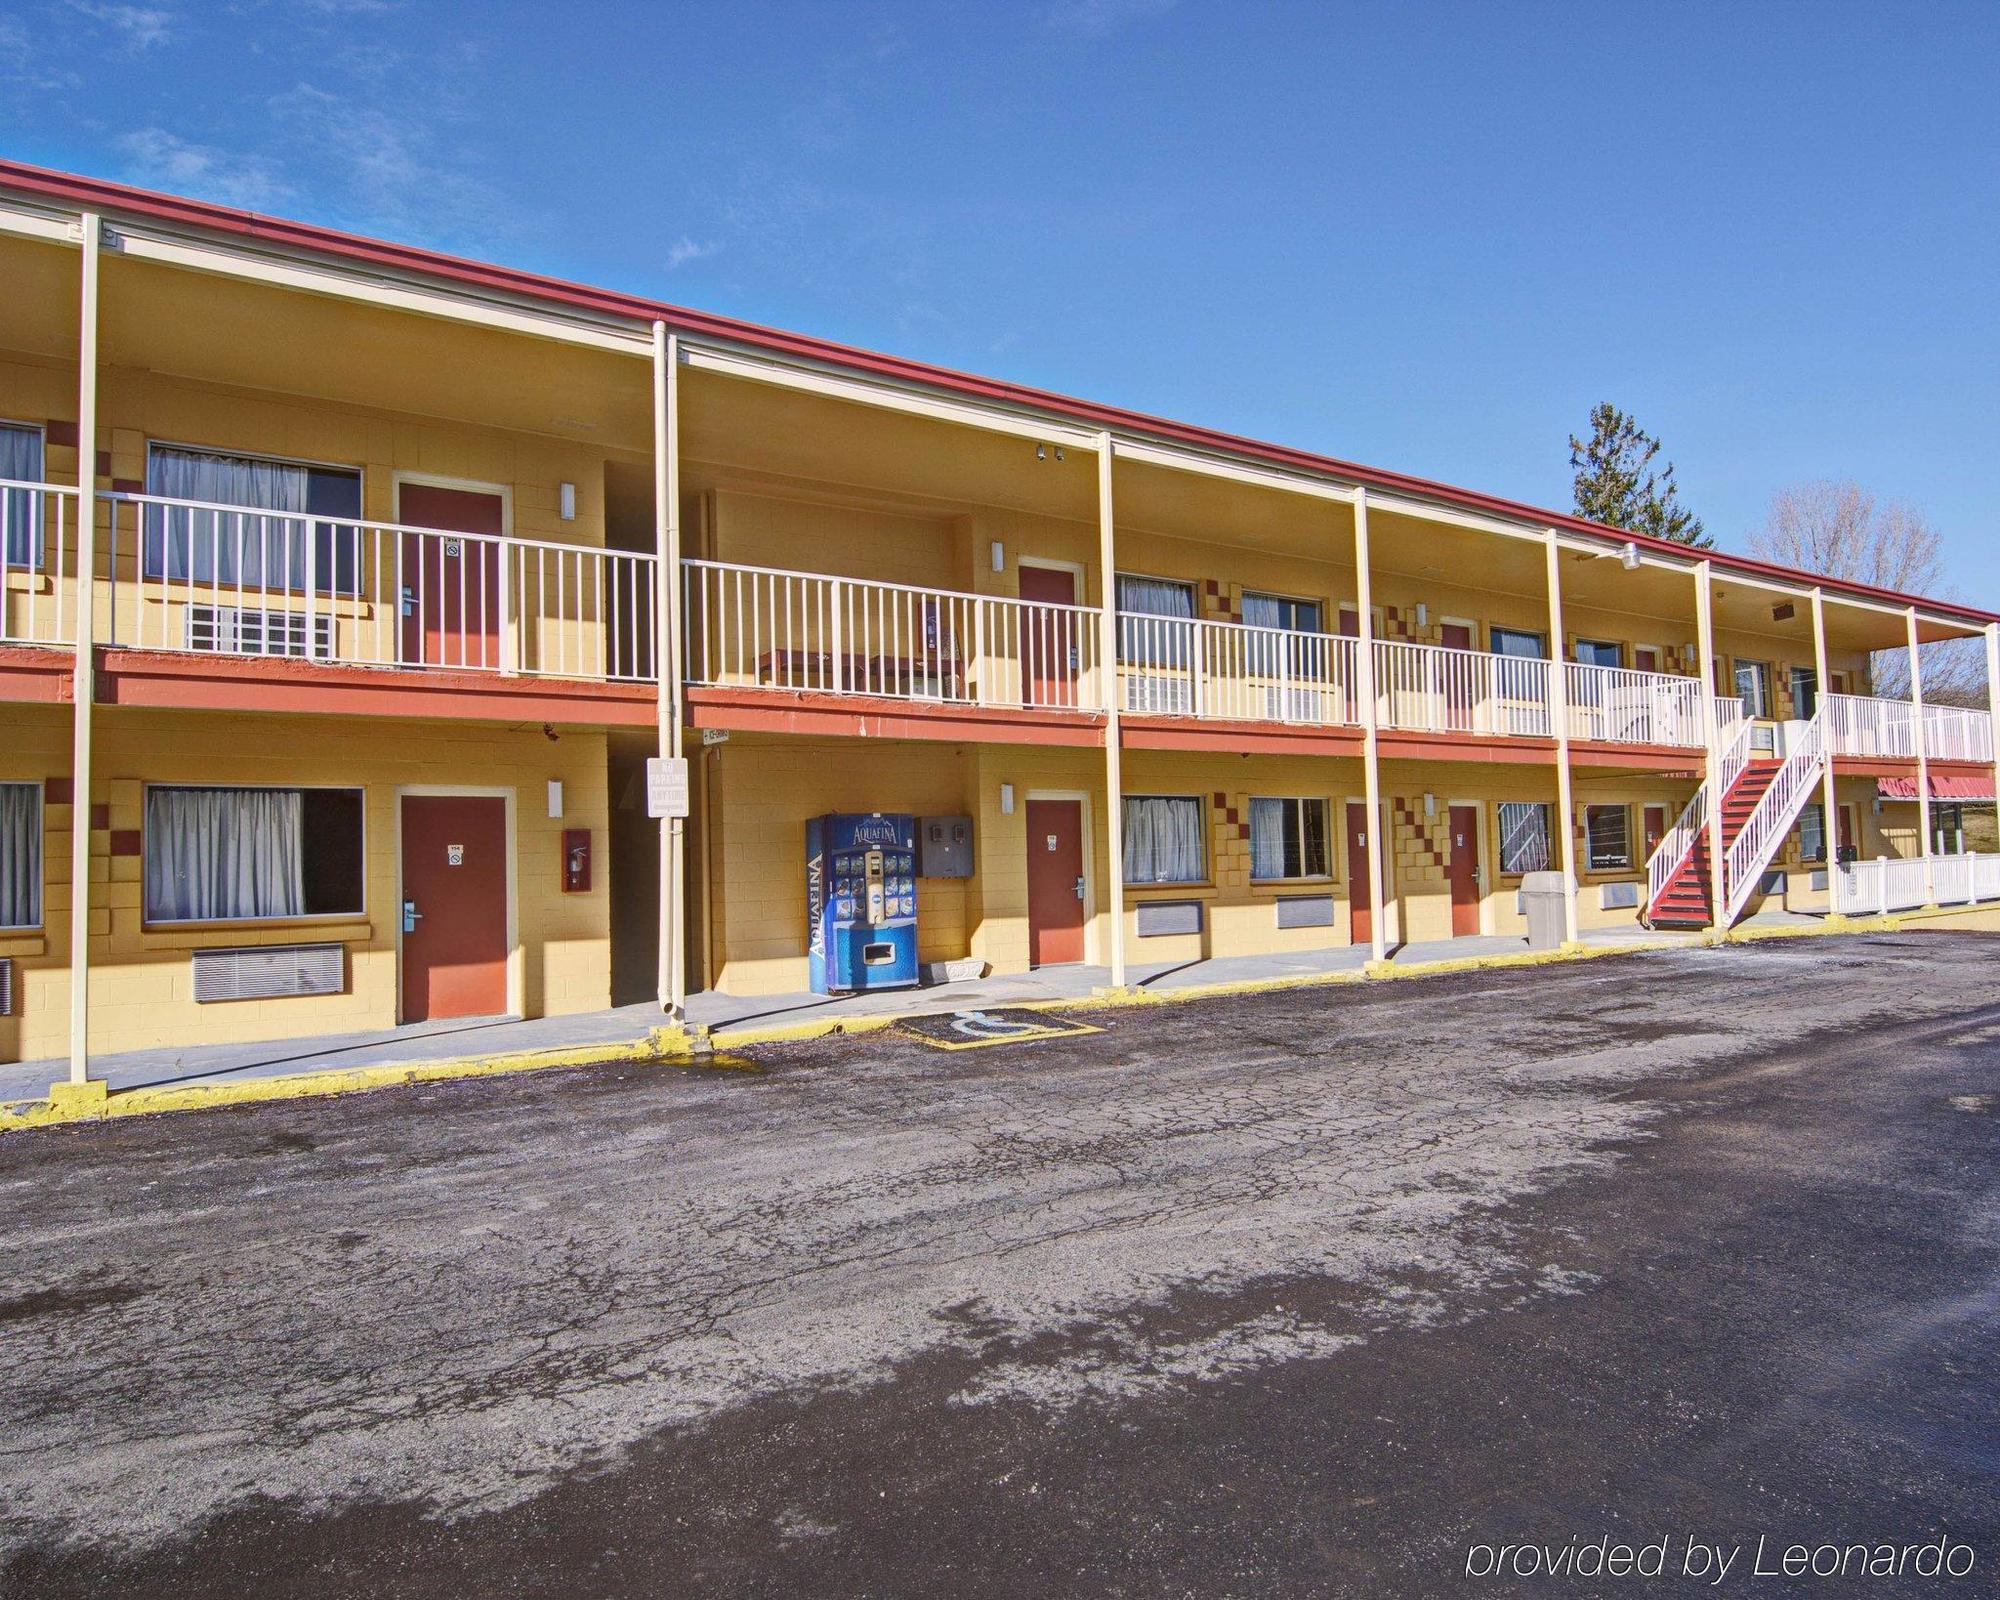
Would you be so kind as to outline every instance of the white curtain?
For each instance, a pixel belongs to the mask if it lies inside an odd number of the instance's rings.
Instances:
[[[151,788],[146,795],[144,847],[146,918],[155,922],[297,917],[304,912],[302,798],[297,790]]]
[[[1253,797],[1250,802],[1251,846],[1251,874],[1253,879],[1280,879],[1289,875],[1286,870],[1286,802],[1280,799]]]
[[[304,543],[309,523],[302,517],[280,517],[188,509],[152,507],[147,518],[146,569],[148,576],[254,586],[303,587],[305,574]],[[147,492],[160,496],[288,513],[303,513],[307,508],[309,471],[298,464],[155,446],[148,459]]]
[[[1124,843],[1125,875],[1128,882],[1145,883],[1198,882],[1205,876],[1202,801],[1191,797],[1127,797],[1124,803]]]
[[[41,918],[42,851],[41,785],[29,783],[0,783],[0,927],[21,928],[40,926]]]
[[[39,496],[29,489],[0,490],[0,562],[8,566],[36,566],[39,554]],[[0,424],[0,480],[41,483],[44,475],[42,437],[38,430]]]
[[[1287,626],[1286,607],[1277,597],[1246,592],[1242,598],[1242,620],[1246,625],[1268,628],[1282,628]]]
[[[1183,621],[1190,623],[1194,616],[1194,594],[1191,586],[1179,582],[1121,575],[1116,579],[1117,609],[1120,619],[1120,659],[1129,663],[1184,667],[1190,658],[1191,628],[1175,625]],[[1167,622],[1140,620],[1151,618],[1173,619]]]

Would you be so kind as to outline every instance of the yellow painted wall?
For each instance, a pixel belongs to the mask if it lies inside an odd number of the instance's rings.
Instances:
[[[396,952],[400,904],[396,844],[399,786],[446,785],[508,789],[515,795],[517,927],[512,990],[529,1016],[599,1010],[609,1003],[609,898],[604,739],[598,732],[566,731],[553,743],[536,728],[506,729],[475,723],[432,723],[103,709],[98,714],[92,795],[105,825],[92,835],[92,1049],[102,1051],[380,1029],[397,1021]],[[144,786],[147,782],[354,785],[365,789],[366,909],[361,917],[189,928],[147,927],[142,919],[143,858],[112,853],[113,833],[142,827]],[[67,1051],[68,807],[47,809],[45,924],[39,951],[32,937],[0,937],[0,953],[22,956],[27,982],[22,1016],[0,1022],[0,1048],[26,1060]],[[343,994],[198,1005],[191,999],[190,949],[332,940],[349,951],[349,983]],[[60,778],[68,772],[68,718],[62,711],[9,706],[3,714],[22,733],[0,753],[0,778]],[[589,827],[598,863],[590,893],[560,892],[560,833]],[[547,817],[547,780],[563,781],[565,816]]]

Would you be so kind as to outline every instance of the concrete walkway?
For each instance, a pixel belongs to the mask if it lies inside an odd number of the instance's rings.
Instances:
[[[644,1040],[662,1021],[657,1006],[647,1003],[582,1014],[534,1019],[499,1017],[416,1024],[370,1032],[256,1043],[135,1051],[96,1058],[91,1066],[113,1091],[463,1059]],[[1029,1003],[1087,999],[1110,983],[1107,967],[1077,965],[876,994],[733,996],[709,991],[689,997],[689,1021],[707,1028],[720,1047],[751,1030]],[[1167,993],[1210,985],[1358,973],[1369,959],[1366,947],[1343,946],[1319,951],[1128,965],[1131,986]],[[1405,945],[1391,950],[1391,962],[1409,964],[1526,953],[1526,940],[1515,936],[1478,936]],[[67,1060],[52,1058],[0,1066],[0,1102],[39,1100],[67,1073]],[[1634,928],[1585,932],[1582,942],[1593,947],[1693,942],[1697,935]],[[1748,919],[1743,927],[1817,924],[1817,916],[1776,911]]]

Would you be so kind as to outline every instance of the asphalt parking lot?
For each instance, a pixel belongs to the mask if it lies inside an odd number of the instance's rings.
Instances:
[[[746,1070],[606,1068],[0,1137],[8,1248],[0,1298],[0,1592],[28,1595],[1361,1595],[1602,1592],[1589,1580],[1468,1578],[1482,1544],[1710,1540],[1962,1541],[1979,1561],[1967,1592],[1990,1592],[2000,1553],[2000,941],[1963,933],[1818,939],[1099,1012],[1095,1034],[955,1053],[889,1034],[759,1050]],[[1715,1593],[1754,1587],[1748,1555]],[[1908,1578],[1870,1593],[1956,1591]]]

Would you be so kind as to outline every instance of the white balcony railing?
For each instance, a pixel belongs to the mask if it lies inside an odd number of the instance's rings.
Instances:
[[[394,524],[342,520],[140,494],[108,493],[109,614],[102,630],[108,644],[175,652],[288,657],[314,661],[608,680],[645,680],[653,677],[654,557],[645,554]]]
[[[690,559],[683,564],[687,683],[699,686],[736,685],[1016,708],[1096,710],[1104,704],[1097,670],[1100,615],[1094,608]]]
[[[1378,721],[1381,727],[1411,731],[1549,737],[1553,735],[1550,694],[1550,664],[1544,660],[1393,641],[1375,642]]]
[[[1703,746],[1702,685],[1698,679],[1568,662],[1564,668],[1571,738],[1608,743],[1695,747]]]
[[[1222,720],[1256,720],[1319,725],[1359,725],[1357,640],[1339,635],[1127,613],[1117,618],[1121,707],[1126,712],[1183,715]]]
[[[1986,763],[1994,758],[1992,719],[1983,711],[1943,706],[1925,706],[1921,720],[1910,702],[1867,697],[1832,694],[1825,696],[1829,749],[1834,756],[1916,759],[1920,732],[1924,755],[1932,760]]]
[[[9,479],[0,481],[0,642],[61,645],[73,642],[79,491],[75,488]]]

